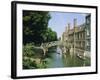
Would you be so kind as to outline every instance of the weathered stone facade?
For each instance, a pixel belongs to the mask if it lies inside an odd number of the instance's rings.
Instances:
[[[74,20],[74,24],[72,29],[70,25],[71,24],[68,24],[65,30],[62,35],[62,39],[61,37],[62,42],[66,42],[66,44],[69,48],[70,50],[70,54],[73,55],[71,54],[83,56],[88,53],[85,53],[87,49],[88,52],[90,50],[90,23],[88,22],[91,22],[87,20],[90,20],[90,16],[88,14],[86,17],[86,23],[84,23],[80,25],[77,24],[77,20],[75,18]],[[89,45],[87,45],[88,43]]]

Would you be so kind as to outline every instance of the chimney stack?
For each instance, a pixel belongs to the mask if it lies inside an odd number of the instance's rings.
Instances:
[[[66,29],[67,33],[70,29],[70,23],[68,23]]]
[[[74,22],[74,27],[77,27],[77,19],[75,17]]]
[[[68,23],[68,32],[70,29],[70,23]]]

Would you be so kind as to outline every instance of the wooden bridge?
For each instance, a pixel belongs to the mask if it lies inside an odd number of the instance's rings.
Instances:
[[[45,57],[47,50],[48,52],[48,48],[55,46],[64,46],[62,47],[61,48],[62,52],[65,52],[66,54],[66,49],[65,48],[67,44],[65,43],[67,42],[55,41],[51,41],[53,42],[42,43],[41,46],[37,47],[38,46],[34,46],[34,48],[41,49],[42,49],[44,54],[43,54]]]
[[[68,49],[69,48],[66,42],[56,41],[51,41],[53,42],[42,43],[41,46],[36,46],[32,45],[26,46],[29,47],[27,48],[32,47],[36,49],[42,49],[43,51],[43,55],[45,56],[47,51],[48,51],[49,48],[55,46],[59,46],[63,53],[67,53],[66,52]]]
[[[53,42],[42,43],[40,47],[43,51],[44,52],[44,56],[45,56],[47,51],[48,51],[48,48],[55,46],[56,46],[60,45],[60,41],[51,41]]]

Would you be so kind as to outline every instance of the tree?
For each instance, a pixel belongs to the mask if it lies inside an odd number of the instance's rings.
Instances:
[[[23,43],[25,44],[30,42],[34,42],[36,44],[40,44],[45,41],[44,36],[46,33],[46,31],[48,27],[46,26],[48,26],[48,22],[50,18],[49,12],[44,11],[46,12],[40,11],[23,11]]]
[[[57,39],[57,34],[54,30],[53,32],[51,28],[48,28],[47,33],[47,41],[46,39],[47,42],[56,41]]]
[[[34,42],[35,45],[41,45],[41,43],[45,42],[49,42],[57,40],[57,33],[50,28],[48,27],[48,23],[51,17],[50,16],[49,12],[43,11],[23,11],[23,42],[24,44]]]

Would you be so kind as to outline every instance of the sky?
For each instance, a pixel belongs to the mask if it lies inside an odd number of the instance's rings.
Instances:
[[[73,21],[76,17],[77,21],[77,25],[81,25],[81,24],[85,23],[85,18],[86,14],[84,13],[73,13],[65,12],[67,13],[63,12],[49,12],[51,16],[51,20],[50,18],[48,27],[52,28],[52,30],[57,32],[58,39],[60,36],[61,38],[62,33],[65,31],[65,27],[66,28],[68,23],[70,23],[72,29],[74,23],[73,22]]]

